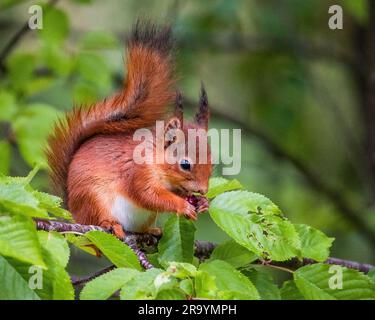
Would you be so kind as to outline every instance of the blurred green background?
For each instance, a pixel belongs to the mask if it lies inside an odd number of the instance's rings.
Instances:
[[[294,223],[302,222],[318,228],[336,238],[331,256],[375,264],[375,185],[373,125],[371,110],[375,110],[375,88],[371,86],[371,74],[375,72],[375,52],[372,47],[375,12],[374,4],[363,0],[330,1],[322,0],[246,0],[186,1],[166,0],[158,1],[114,0],[110,1],[70,0],[52,1],[53,5],[35,1],[0,0],[0,172],[11,175],[25,175],[35,163],[42,163],[42,169],[33,182],[34,187],[50,192],[47,172],[42,151],[53,121],[66,110],[77,104],[88,104],[111,94],[118,89],[124,76],[125,37],[137,17],[147,17],[157,22],[172,24],[177,40],[177,69],[180,87],[184,94],[186,107],[196,106],[201,79],[206,85],[213,115],[210,128],[242,128],[242,169],[237,178],[251,191],[262,193],[274,201]],[[221,241],[226,237],[204,214],[197,224],[197,237],[202,240]],[[24,29],[14,42],[15,36],[30,17],[28,10],[32,4],[42,4],[44,8],[43,30]],[[331,30],[328,26],[328,7],[333,4],[341,4],[344,14],[344,30]],[[77,274],[107,262],[87,256],[74,255],[71,268]],[[220,164],[214,174],[221,175]]]

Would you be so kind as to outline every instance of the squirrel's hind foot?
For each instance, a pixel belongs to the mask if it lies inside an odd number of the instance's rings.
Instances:
[[[99,224],[103,228],[108,230],[118,238],[123,241],[124,240],[126,235],[121,224],[120,225],[117,221],[111,220],[113,221],[107,220],[105,220]]]

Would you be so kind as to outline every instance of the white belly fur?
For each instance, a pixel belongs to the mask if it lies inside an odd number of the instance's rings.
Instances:
[[[157,213],[151,212],[143,211],[136,207],[127,199],[121,195],[117,195],[111,209],[112,216],[115,217],[125,230],[135,232],[143,231],[141,229],[150,217],[151,216]]]

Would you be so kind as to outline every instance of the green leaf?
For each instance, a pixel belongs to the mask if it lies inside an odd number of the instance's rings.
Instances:
[[[100,231],[90,231],[84,235],[102,251],[105,256],[118,267],[133,268],[131,269],[141,270],[141,267],[137,258],[135,254],[126,244],[122,242],[114,236]]]
[[[43,256],[46,262],[48,269],[45,271],[43,271],[43,284],[45,284],[50,291],[43,288],[41,293],[39,293],[42,297],[42,293],[48,295],[42,299],[65,300],[74,300],[74,289],[69,275],[61,264],[61,259],[56,258],[55,255],[50,253],[47,249],[43,248]],[[49,283],[50,287],[48,285]],[[38,291],[38,289],[35,290]]]
[[[75,234],[66,234],[65,236],[69,243],[73,244],[73,245],[81,250],[85,251],[87,253],[92,255],[97,256],[97,252],[93,247],[93,245],[91,241],[84,236],[80,236]]]
[[[0,8],[1,10],[6,9],[7,9],[18,4],[27,1],[25,0],[2,0],[0,3]]]
[[[24,95],[27,96],[31,96],[41,91],[45,90],[54,84],[54,80],[52,76],[41,76],[37,78],[32,78],[23,88]]]
[[[11,149],[9,142],[8,142],[4,140],[0,140],[0,174],[4,174],[4,175],[8,174],[10,165]]]
[[[374,281],[375,281],[375,268],[371,270],[367,275],[369,277]]]
[[[230,180],[220,177],[214,177],[209,180],[209,189],[206,195],[208,199],[209,198],[213,198],[224,192],[230,191],[238,189],[243,189],[243,187],[239,181],[235,179]]]
[[[344,0],[343,2],[344,6],[344,10],[346,13],[346,9],[352,17],[354,17],[359,24],[364,26],[367,22],[369,19],[369,2],[365,0],[360,0],[354,1],[348,0]]]
[[[121,300],[129,300],[150,299],[154,299],[157,294],[157,290],[155,287],[154,282],[156,278],[159,274],[163,272],[163,271],[159,269],[153,268],[154,269],[149,269],[144,272],[139,273],[123,286],[121,290],[120,296]]]
[[[170,262],[168,265],[167,271],[172,274],[175,278],[183,279],[191,277],[195,277],[195,276],[197,272],[197,268],[193,265],[188,263],[174,262]]]
[[[70,213],[60,207],[61,203],[61,199],[51,195],[33,190],[33,189],[29,184],[39,168],[35,167],[29,174],[27,177],[14,177],[0,176],[0,210],[10,213],[36,217],[49,218],[47,211],[53,214],[57,217],[60,217],[68,220],[72,220]]]
[[[8,257],[12,257],[21,261],[42,267],[46,269],[46,265],[43,259],[40,245],[34,223],[30,218],[23,216],[16,216],[0,215],[0,254]]]
[[[64,236],[56,232],[51,231],[51,232],[42,231],[38,231],[38,237],[41,244],[43,248],[49,252],[55,259],[57,263],[59,263],[64,269],[67,265],[69,260],[70,254],[70,250],[67,241]]]
[[[111,297],[116,291],[121,289],[125,284],[137,275],[139,271],[133,269],[125,268],[116,268],[94,279],[85,285],[80,294],[80,300],[105,300]]]
[[[10,83],[13,89],[18,92],[22,92],[28,84],[33,78],[33,73],[36,67],[36,59],[35,55],[27,53],[14,53],[7,59],[7,67]]]
[[[117,39],[110,34],[105,32],[98,31],[94,31],[92,32],[88,32],[88,33],[84,35],[80,42],[82,49],[87,50],[108,49],[112,49],[118,47],[118,43]]]
[[[94,85],[85,81],[80,81],[74,86],[73,93],[73,100],[76,105],[87,105],[95,102],[99,97],[98,91]]]
[[[245,247],[260,257],[277,261],[283,261],[298,255],[300,248],[300,241],[297,233],[293,225],[282,216],[280,209],[267,198],[261,195],[244,191],[230,191],[222,194],[216,197],[211,203],[209,212],[214,222],[239,244]]]
[[[171,215],[169,219],[166,222],[164,228],[163,235],[158,245],[159,253],[159,260],[161,264],[165,263],[169,261],[186,262],[191,263],[193,259],[194,247],[194,237],[196,229],[193,223],[189,220],[183,217],[179,217],[176,215]]]
[[[244,247],[240,245],[233,240],[230,240],[226,242],[217,246],[212,253],[209,260],[222,260],[227,262],[236,268],[244,266],[252,262],[257,259],[257,256]]]
[[[28,283],[17,271],[5,258],[0,255],[0,300],[40,300],[40,297],[30,288]]]
[[[45,269],[38,269],[42,277],[42,288],[36,288],[35,293],[43,299],[74,299],[74,291],[69,276],[64,268],[67,263],[69,253],[69,249],[62,236],[51,232],[49,240],[46,232],[36,231],[35,226],[31,219],[23,216],[16,216],[6,217],[4,222],[4,217],[0,217],[1,224],[0,231],[0,248],[8,251],[2,254],[9,256],[7,260],[22,278],[28,282],[33,274],[30,267],[40,266]],[[26,227],[23,227],[24,221],[28,221]],[[8,227],[5,231],[3,223]],[[41,264],[40,259],[43,259]]]
[[[218,287],[217,287],[215,279],[216,279],[214,275],[211,275],[207,272],[201,270],[197,272],[194,283],[195,294],[197,298],[212,299],[217,299],[218,291]]]
[[[51,131],[53,125],[60,113],[51,106],[43,104],[31,104],[24,109],[12,123],[14,131],[20,151],[23,157],[32,168],[36,164],[40,164],[43,168],[47,168],[47,164],[45,159],[44,150],[46,146],[46,141],[47,137]]]
[[[217,287],[221,293],[219,291],[219,296],[232,299],[256,299],[256,300],[260,299],[259,293],[250,280],[244,275],[228,263],[224,261],[218,260],[211,261],[201,264],[199,270],[207,272],[210,276],[214,276]]]
[[[294,281],[292,280],[287,280],[289,281],[284,282],[282,287],[280,291],[282,300],[305,300],[305,299],[297,287]]]
[[[167,289],[159,291],[155,299],[156,300],[186,300],[186,297],[184,293],[180,290],[176,288],[174,289]]]
[[[0,211],[38,217],[48,218],[47,212],[43,209],[39,208],[39,203],[37,199],[33,196],[32,192],[26,190],[25,180],[22,177],[18,178],[0,177]]]
[[[33,191],[33,194],[35,198],[39,201],[39,206],[44,209],[45,209],[56,217],[61,218],[67,220],[73,220],[72,216],[71,216],[70,212],[62,208],[61,209],[62,199],[56,196],[52,195],[42,192],[37,191]]]
[[[50,70],[59,75],[64,76],[68,75],[71,70],[73,66],[72,60],[65,51],[63,51],[59,45],[50,45],[48,46],[44,46],[41,52],[41,59],[43,60],[43,64]]]
[[[0,121],[9,121],[13,118],[17,111],[17,107],[16,100],[14,96],[11,92],[1,90],[0,93]]]
[[[43,20],[43,28],[38,31],[39,36],[48,44],[54,44],[58,45],[66,38],[69,33],[69,20],[65,12],[60,9],[52,7],[48,7],[44,9]]]
[[[262,300],[280,300],[281,298],[280,291],[278,287],[275,283],[271,275],[267,273],[258,271],[254,269],[248,269],[243,271],[242,271],[251,281],[255,286],[259,293]]]
[[[249,212],[251,213],[269,215],[281,215],[280,209],[266,197],[260,194],[246,191],[231,191],[220,195],[213,200],[211,204],[212,204],[216,207],[224,209],[231,209],[229,210],[235,212],[239,215],[246,217]]]
[[[310,258],[319,261],[323,262],[328,258],[329,254],[329,249],[331,246],[334,239],[328,237],[322,232],[316,229],[306,225],[301,224],[297,224],[295,227],[299,235],[301,242],[301,252],[299,256],[302,258]]]
[[[163,290],[173,289],[178,288],[178,280],[171,272],[167,271],[160,273],[154,278],[153,285],[156,290],[156,294],[157,293]]]
[[[192,296],[194,291],[193,290],[194,287],[192,279],[183,279],[179,284],[180,289],[187,295],[188,295]]]
[[[346,300],[369,299],[375,299],[375,282],[370,279],[369,277],[358,271],[340,266],[323,264],[313,264],[298,269],[294,274],[294,279],[298,288],[306,299],[323,300],[341,299]],[[340,283],[343,286],[340,288]]]
[[[99,88],[107,90],[110,85],[111,78],[110,77],[110,71],[105,60],[100,56],[96,54],[92,53],[85,52],[81,52],[77,57],[76,66],[77,71],[82,77],[86,81],[95,85]]]
[[[35,293],[43,300],[74,300],[74,291],[70,277],[63,267],[61,265],[56,257],[43,247],[42,250],[43,258],[47,266],[47,270],[40,269],[36,272],[41,272],[42,280],[42,287],[34,289]],[[27,265],[15,259],[7,259],[17,271],[26,281],[30,281],[33,275],[35,270],[30,270],[31,265]]]
[[[159,262],[159,253],[157,252],[153,253],[151,253],[147,254],[147,257],[149,261],[154,267],[158,268],[162,268],[162,267]]]

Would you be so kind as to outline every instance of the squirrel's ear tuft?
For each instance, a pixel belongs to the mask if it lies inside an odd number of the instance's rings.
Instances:
[[[179,119],[181,124],[181,129],[183,126],[183,99],[182,94],[180,91],[176,91],[175,108],[174,112],[174,116]]]
[[[201,86],[201,90],[199,100],[199,107],[198,111],[195,116],[195,121],[199,126],[203,128],[207,131],[208,129],[208,123],[210,115],[208,103],[208,99],[206,91],[203,82],[202,82]]]

